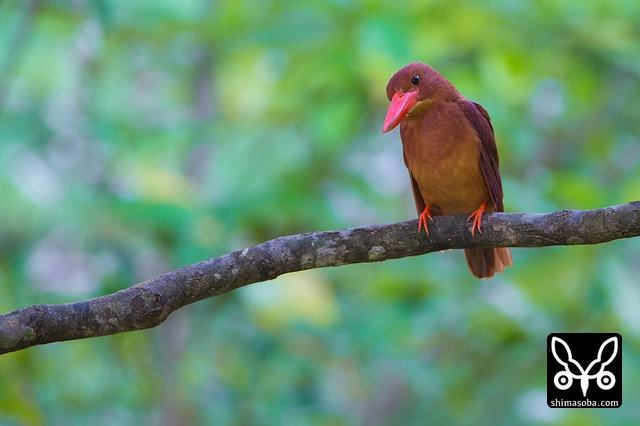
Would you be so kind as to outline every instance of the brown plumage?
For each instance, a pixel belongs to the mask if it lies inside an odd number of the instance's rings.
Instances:
[[[494,134],[489,115],[482,106],[463,97],[453,85],[434,69],[424,63],[412,63],[398,71],[389,81],[386,91],[391,104],[382,130],[387,133],[399,124],[405,163],[408,169],[415,202],[419,217],[419,232],[423,225],[428,235],[428,220],[432,220],[432,215],[463,213],[470,213],[469,220],[473,220],[471,232],[481,232],[483,212],[504,212],[502,185],[498,167],[499,161]],[[506,266],[512,266],[513,262],[508,248],[491,248],[487,249],[465,249],[467,263],[473,275],[479,278],[490,278],[497,272],[503,272]]]

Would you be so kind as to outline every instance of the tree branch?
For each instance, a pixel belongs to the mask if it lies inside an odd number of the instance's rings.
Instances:
[[[597,244],[640,235],[640,200],[627,204],[586,211],[564,210],[546,214],[506,213],[486,214],[483,219],[483,233],[472,237],[465,215],[436,216],[430,226],[430,236],[417,233],[417,220],[358,228],[308,233],[277,238],[264,243],[172,271],[115,293],[88,300],[68,304],[31,306],[0,316],[0,353],[7,353],[40,344],[108,335],[154,327],[162,323],[171,312],[197,301],[219,295],[250,284],[273,279],[285,273],[317,268],[386,260],[419,255],[441,250],[481,247],[539,247],[561,245]]]

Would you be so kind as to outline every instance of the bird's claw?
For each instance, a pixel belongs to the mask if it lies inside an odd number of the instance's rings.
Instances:
[[[418,231],[419,234],[423,226],[427,235],[429,237],[428,220],[429,220],[433,221],[433,217],[430,214],[430,210],[431,206],[426,206],[423,211],[419,216]]]
[[[477,229],[479,233],[482,233],[481,226],[482,228],[482,216],[485,211],[487,203],[483,202],[480,207],[469,216],[467,220],[470,221],[473,219],[472,226],[471,230],[472,236],[475,236],[475,229]]]

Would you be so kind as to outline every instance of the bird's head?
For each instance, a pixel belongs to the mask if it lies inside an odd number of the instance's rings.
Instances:
[[[383,134],[398,126],[402,120],[421,104],[440,99],[444,100],[453,99],[459,94],[453,85],[434,69],[428,65],[416,61],[406,66],[394,74],[388,83],[386,90],[387,96],[391,103],[383,127]]]

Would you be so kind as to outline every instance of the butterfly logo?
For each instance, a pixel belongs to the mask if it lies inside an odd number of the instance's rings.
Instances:
[[[618,345],[618,341],[616,337],[612,337],[603,342],[599,349],[597,357],[585,369],[574,359],[571,351],[567,343],[559,337],[552,336],[551,347],[553,355],[557,362],[564,367],[564,370],[557,373],[554,378],[554,385],[561,390],[565,390],[571,387],[574,379],[579,380],[583,395],[585,398],[588,389],[590,380],[595,379],[599,388],[603,390],[609,390],[615,385],[616,379],[613,374],[605,369],[614,359],[619,349]],[[613,352],[607,360],[603,361],[604,350],[608,345],[612,345]],[[571,366],[577,368],[578,374],[571,371]],[[567,356],[566,360],[563,360],[563,355]],[[562,347],[565,351],[558,351]]]

